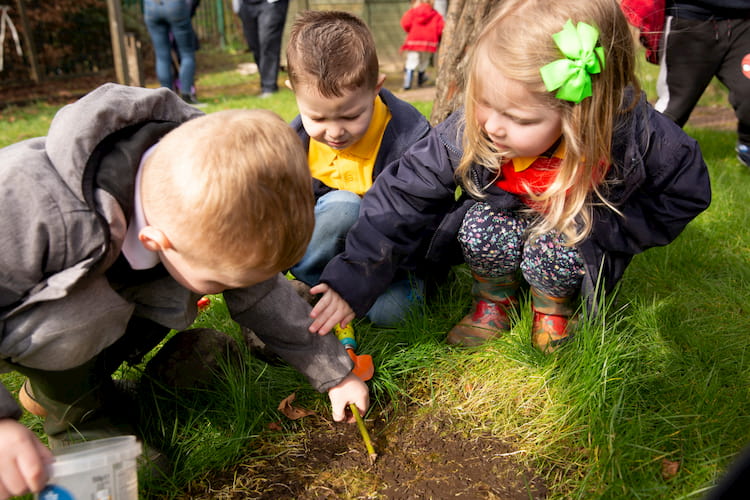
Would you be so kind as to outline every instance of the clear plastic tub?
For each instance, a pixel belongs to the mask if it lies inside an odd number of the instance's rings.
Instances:
[[[138,500],[137,458],[141,455],[141,445],[134,436],[119,436],[85,442],[54,450],[55,460],[50,467],[50,478],[47,485],[37,496],[37,500]]]

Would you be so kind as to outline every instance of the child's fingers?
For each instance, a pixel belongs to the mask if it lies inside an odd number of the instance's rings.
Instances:
[[[310,291],[311,294],[315,295],[319,294],[323,294],[329,290],[330,288],[327,284],[323,283],[319,283],[311,288]]]
[[[41,459],[41,463],[33,459],[30,464],[21,464],[21,468],[26,480],[27,484],[31,487],[32,491],[40,491],[45,485],[48,479],[48,475],[46,466],[54,461],[54,456],[48,447],[39,441],[34,441],[36,451]]]
[[[310,327],[310,331],[322,335],[326,334],[331,331],[336,324],[340,322],[339,316],[334,313],[331,315],[327,314],[323,314],[318,318],[314,320]]]
[[[356,315],[353,311],[350,313],[346,314],[343,319],[339,321],[340,326],[342,327],[346,327],[349,323],[355,319]]]
[[[330,315],[329,310],[332,300],[331,294],[325,293],[320,298],[311,310],[310,317],[314,319],[320,319],[321,323],[326,320],[328,315]]]
[[[325,295],[313,308],[309,316],[314,319],[308,330],[313,333],[324,334],[330,331],[335,322],[326,330],[324,328],[325,323],[331,323],[331,314],[333,314],[334,310],[330,309],[329,304],[330,300],[326,299]]]
[[[352,311],[350,314],[346,313],[346,309],[332,305],[329,309],[332,313],[326,317],[328,319],[320,318],[323,322],[321,326],[318,328],[317,332],[321,335],[328,333],[338,324],[344,328],[348,323],[354,319],[355,315]]]
[[[345,416],[345,405],[341,405],[337,404],[336,405],[332,405],[332,416],[334,420],[334,421],[339,422],[344,420]]]
[[[337,324],[344,326],[354,319],[355,314],[347,302],[331,288],[324,284],[319,284],[310,291],[323,292],[323,294],[318,302],[311,311],[310,316],[314,320],[309,329],[312,333],[326,334]]]
[[[50,450],[44,446],[30,430],[11,418],[0,419],[0,441],[4,450],[0,455],[0,499],[21,495],[31,491],[40,491],[47,480],[46,464],[55,460]]]

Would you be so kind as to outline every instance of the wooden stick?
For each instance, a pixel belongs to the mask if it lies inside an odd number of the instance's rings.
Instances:
[[[368,451],[370,463],[373,464],[377,458],[377,454],[374,449],[369,435],[362,418],[357,407],[354,403],[350,403],[350,408],[355,418],[360,432],[363,438],[367,451]]]

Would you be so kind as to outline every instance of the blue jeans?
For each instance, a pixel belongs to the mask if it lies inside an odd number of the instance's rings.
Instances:
[[[156,73],[161,86],[174,90],[171,53],[170,32],[174,38],[180,57],[179,80],[184,93],[189,93],[194,84],[195,70],[195,40],[193,28],[191,23],[190,6],[185,0],[144,0],[144,17],[154,48],[156,63]]]
[[[293,276],[311,286],[318,283],[323,270],[330,260],[344,251],[346,236],[358,218],[361,199],[357,194],[343,190],[337,190],[325,194],[317,200],[314,211],[315,217],[315,226],[311,240],[301,261],[290,269]],[[369,320],[378,325],[389,326],[396,324],[404,318],[412,306],[422,301],[424,293],[424,282],[412,277],[394,283],[378,298],[366,315]]]
[[[425,286],[423,281],[411,275],[409,278],[393,282],[383,294],[378,297],[373,305],[367,313],[366,316],[371,322],[379,326],[394,326],[406,318],[406,317],[413,308],[423,303]]]

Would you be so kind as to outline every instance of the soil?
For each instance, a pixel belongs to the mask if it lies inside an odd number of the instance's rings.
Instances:
[[[445,414],[428,414],[419,418],[404,416],[389,420],[388,424],[378,419],[366,422],[377,456],[372,464],[357,426],[330,422],[318,417],[310,417],[301,443],[269,459],[258,457],[227,471],[223,471],[192,485],[186,496],[192,499],[332,499],[353,498],[414,500],[455,498],[509,500],[547,498],[548,491],[542,478],[521,463],[523,452],[511,444],[485,434],[469,435],[457,431],[451,418]]]
[[[38,101],[43,101],[55,105],[62,105],[81,97],[86,93],[107,82],[115,81],[114,72],[103,72],[95,75],[91,75],[50,80],[39,83],[30,83],[19,85],[0,87],[0,109],[10,105],[22,106]]]
[[[353,498],[388,499],[438,499],[458,497],[477,499],[542,499],[547,497],[547,489],[541,476],[524,464],[525,453],[511,442],[476,430],[465,432],[449,413],[438,411],[419,411],[417,407],[374,411],[364,424],[376,453],[371,458],[357,424],[334,423],[318,413],[296,406],[290,397],[281,409],[288,429],[281,433],[281,422],[270,422],[260,437],[249,444],[251,455],[229,470],[213,471],[190,485],[182,498],[199,499],[330,499]],[[226,334],[206,327],[183,331],[173,336],[148,363],[143,380],[158,380],[165,386],[176,389],[212,384],[213,374],[220,373],[217,357],[220,353],[239,355],[236,343]]]

